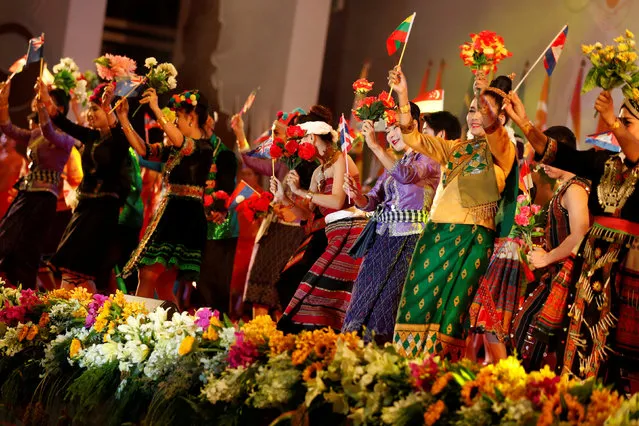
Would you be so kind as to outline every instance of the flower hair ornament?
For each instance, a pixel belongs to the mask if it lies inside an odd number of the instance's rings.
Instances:
[[[332,140],[335,144],[338,141],[339,137],[338,133],[327,123],[322,121],[312,121],[300,124],[299,127],[306,131],[307,134],[322,135],[331,134]]]
[[[307,113],[301,108],[295,108],[294,110],[290,112],[286,112],[280,111],[277,113],[277,120],[286,126],[292,125],[291,124],[295,118],[301,116],[299,115],[304,115]]]
[[[169,100],[168,105],[167,105],[169,109],[174,110],[181,109],[186,107],[191,106],[195,107],[198,103],[200,99],[200,95],[198,90],[189,90],[191,91],[186,91],[179,94],[174,94]]]

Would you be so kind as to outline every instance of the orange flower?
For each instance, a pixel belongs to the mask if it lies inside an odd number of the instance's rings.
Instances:
[[[587,412],[587,417],[584,423],[584,426],[595,426],[604,424],[606,419],[620,407],[623,401],[617,392],[612,392],[607,389],[595,389],[590,397],[590,401]]]
[[[48,313],[46,312],[44,312],[41,316],[38,324],[40,328],[42,328],[46,326],[50,321],[50,317]]]
[[[26,338],[29,330],[29,326],[23,324],[18,333],[18,341],[21,342]]]
[[[295,347],[295,335],[285,335],[281,332],[272,336],[269,341],[269,345],[272,355],[276,355],[284,352],[293,350]]]
[[[72,358],[76,357],[78,354],[82,349],[82,345],[80,341],[76,338],[74,338],[71,343],[69,353],[69,357]]]
[[[306,367],[306,369],[304,370],[302,378],[306,382],[313,380],[317,377],[317,373],[322,370],[323,364],[320,362],[315,362]]]
[[[28,329],[28,333],[26,337],[26,338],[28,341],[32,341],[37,335],[39,330],[37,325],[33,325]]]
[[[178,349],[178,353],[181,357],[191,352],[195,340],[194,337],[189,335],[184,338],[181,343]]]
[[[439,377],[433,384],[431,388],[431,393],[432,395],[436,395],[438,394],[445,389],[449,382],[453,377],[452,373],[449,372]]]
[[[440,418],[446,407],[443,401],[439,400],[430,406],[424,415],[424,422],[427,426],[431,426],[435,424]]]

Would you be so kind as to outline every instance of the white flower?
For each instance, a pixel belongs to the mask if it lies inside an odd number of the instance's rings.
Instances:
[[[177,77],[178,73],[176,69],[173,64],[169,63],[163,63],[159,65],[158,64],[157,69],[158,71],[163,72],[168,76],[166,77]]]
[[[177,86],[177,81],[175,77],[171,76],[169,76],[167,80],[167,83],[170,90],[172,90],[176,88]]]
[[[67,70],[73,74],[79,73],[79,69],[77,65],[73,59],[69,57],[65,57],[60,60],[60,62],[53,67],[53,74],[57,73],[62,70]]]
[[[149,69],[157,65],[158,62],[157,62],[156,58],[152,57],[148,57],[150,58],[146,58],[145,61],[144,66]]]
[[[235,332],[236,332],[235,328],[231,327],[227,328],[223,328],[221,332],[219,334],[221,346],[226,349],[229,349],[236,339]]]

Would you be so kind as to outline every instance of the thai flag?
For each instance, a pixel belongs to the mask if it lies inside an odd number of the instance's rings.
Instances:
[[[136,75],[116,81],[115,96],[126,97],[137,96],[138,93],[142,85],[145,81],[145,77]]]
[[[347,153],[352,149],[354,137],[352,136],[352,132],[345,119],[343,113],[340,118],[338,129],[339,129],[340,138],[341,144],[341,148],[342,152]]]
[[[230,196],[226,203],[227,210],[234,209],[238,205],[257,192],[244,181],[242,180],[236,187],[232,194]]]
[[[41,35],[41,36],[33,38],[29,40],[27,55],[26,60],[26,64],[37,62],[41,60],[43,56],[44,34]]]
[[[565,45],[568,32],[568,26],[566,25],[559,34],[553,41],[548,49],[545,53],[544,60],[544,66],[549,77],[552,74]]]

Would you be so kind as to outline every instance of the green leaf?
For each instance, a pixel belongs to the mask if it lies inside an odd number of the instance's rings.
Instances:
[[[592,67],[586,76],[584,83],[582,87],[582,93],[586,93],[592,90],[597,86],[596,81],[597,83],[597,69],[594,67]]]
[[[632,87],[631,87],[627,84],[623,86],[621,90],[622,90],[623,95],[627,98],[628,98],[632,99],[633,95],[633,92]]]

